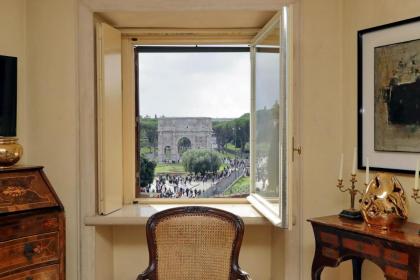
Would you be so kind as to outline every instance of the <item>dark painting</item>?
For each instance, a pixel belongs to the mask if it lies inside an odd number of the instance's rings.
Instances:
[[[0,56],[0,136],[15,136],[16,132],[17,90],[17,57]]]
[[[378,47],[374,49],[374,144],[375,151],[416,152],[420,152],[420,39],[411,41]]]

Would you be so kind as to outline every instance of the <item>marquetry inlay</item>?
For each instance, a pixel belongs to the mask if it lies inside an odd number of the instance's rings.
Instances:
[[[381,256],[380,255],[380,251],[379,247],[374,245],[370,244],[360,241],[358,241],[346,238],[343,238],[343,247],[351,250],[369,255],[377,257]]]
[[[408,254],[404,253],[389,249],[385,249],[384,252],[384,258],[389,261],[395,263],[406,265],[408,265],[409,258]]]
[[[386,266],[385,269],[385,275],[389,277],[390,276],[394,279],[402,280],[406,280],[408,279],[408,275],[407,271],[390,266]]]
[[[329,233],[324,232],[320,232],[320,238],[322,242],[332,245],[336,247],[340,246],[339,245],[339,240],[337,235]]]
[[[334,259],[338,259],[339,257],[339,252],[336,250],[331,248],[325,247],[323,247],[322,250],[322,255],[328,258]]]

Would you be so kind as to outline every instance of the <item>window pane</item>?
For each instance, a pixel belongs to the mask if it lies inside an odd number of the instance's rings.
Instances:
[[[179,198],[246,197],[249,193],[249,120],[250,98],[250,63],[249,52],[214,52],[174,51],[164,48],[165,52],[153,51],[143,52],[139,47],[138,58],[138,89],[139,127],[138,131],[139,159],[139,177],[137,189],[138,196],[145,197]]]
[[[274,205],[273,209],[278,212],[280,161],[280,103],[280,58],[279,47],[280,43],[279,36],[279,28],[273,28],[261,42],[256,46],[255,63],[255,110],[256,136],[255,150],[256,160],[254,168],[255,174],[255,187],[256,193],[262,196]]]

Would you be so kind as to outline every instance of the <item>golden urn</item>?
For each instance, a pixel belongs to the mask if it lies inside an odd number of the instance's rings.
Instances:
[[[364,219],[368,225],[379,228],[383,230],[387,230],[393,227],[397,227],[406,221],[408,217],[408,210],[405,192],[401,184],[396,177],[389,174],[379,173],[370,181],[362,198],[361,203],[361,211]]]
[[[23,151],[22,147],[18,142],[18,138],[14,137],[6,137],[0,136],[0,167],[6,167],[11,166],[17,163],[20,159],[23,153]]]

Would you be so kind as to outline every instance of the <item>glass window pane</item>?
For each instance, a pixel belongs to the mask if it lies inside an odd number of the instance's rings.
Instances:
[[[280,154],[280,78],[280,45],[279,30],[278,25],[271,29],[269,33],[262,39],[256,47],[255,60],[255,113],[256,135],[255,151],[256,163],[254,167],[256,193],[267,199],[273,206],[273,210],[278,213],[280,166],[281,161]]]
[[[237,52],[233,51],[213,52],[211,48],[204,52],[199,51],[200,47],[179,49],[167,47],[162,51],[150,47],[144,51],[139,47],[138,58],[138,100],[139,122],[138,137],[139,177],[136,195],[140,197],[169,198],[215,198],[246,197],[249,193],[249,145],[250,91],[250,62],[249,51]]]

